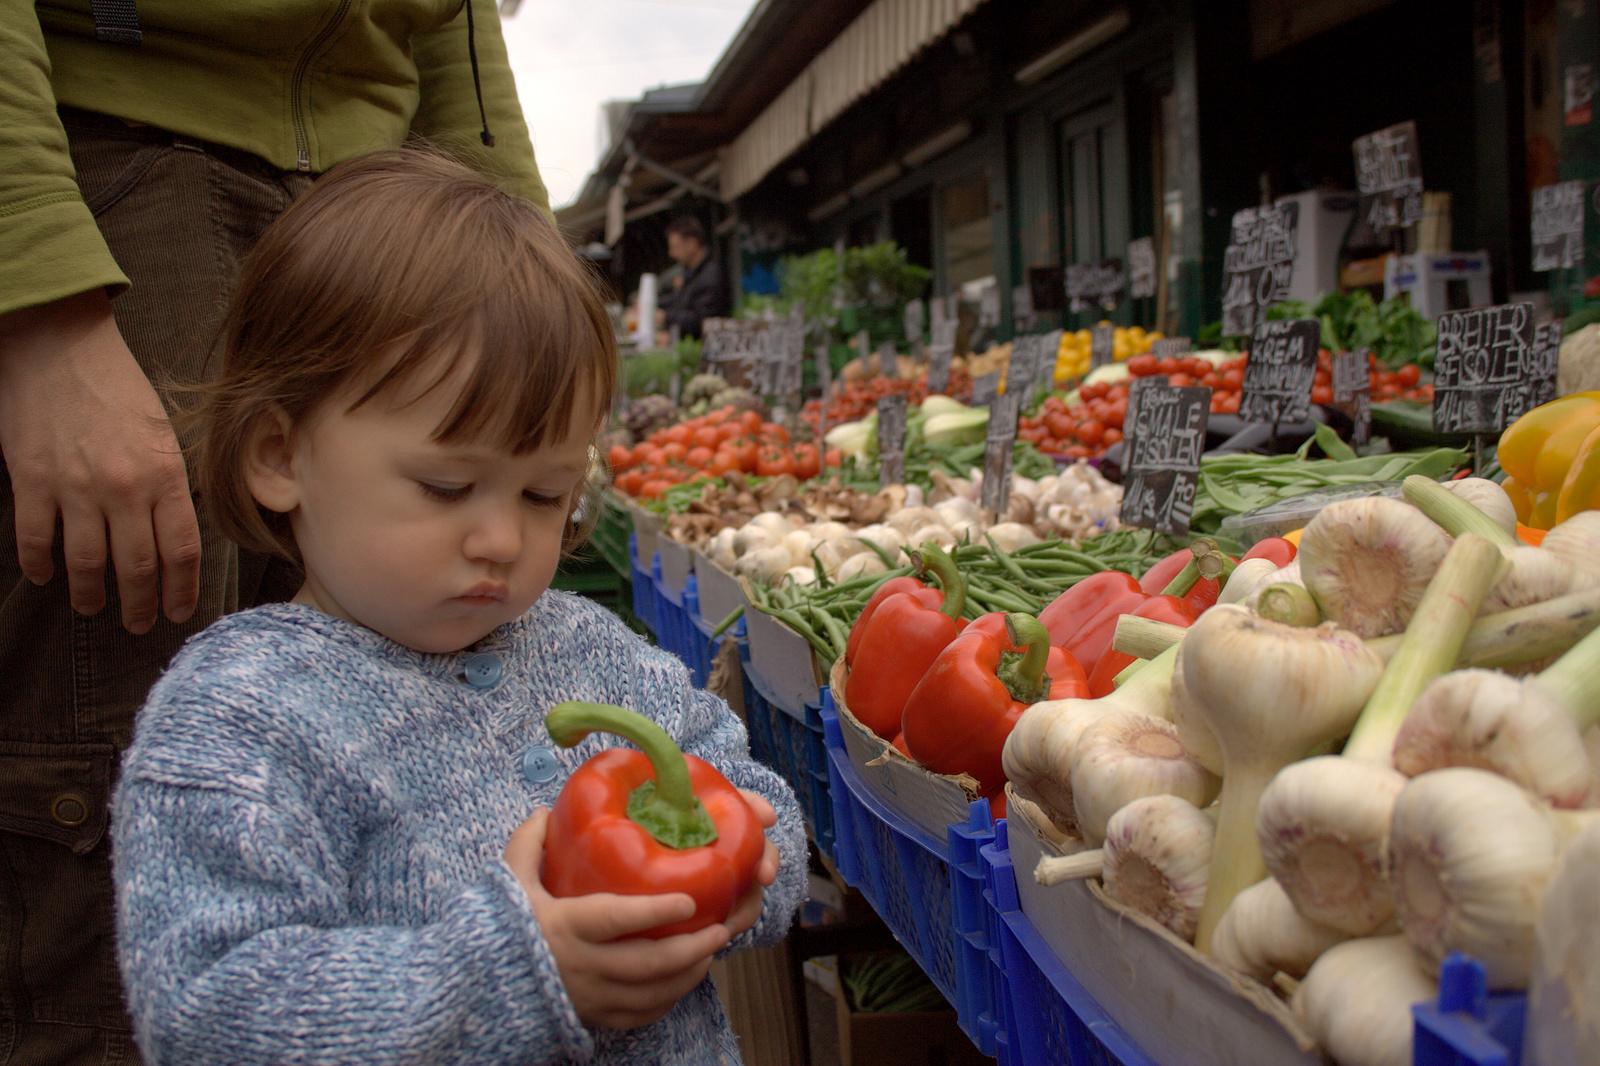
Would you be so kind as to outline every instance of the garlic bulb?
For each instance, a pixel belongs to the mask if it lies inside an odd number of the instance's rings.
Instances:
[[[1520,546],[1505,551],[1511,569],[1495,586],[1485,599],[1481,609],[1482,614],[1490,614],[1552,599],[1588,586],[1594,580],[1582,571],[1576,571],[1561,557],[1537,547]]]
[[[1569,844],[1549,880],[1535,925],[1535,950],[1525,1031],[1524,1060],[1535,1066],[1600,1066],[1600,890],[1600,824],[1585,829]]]
[[[794,566],[785,571],[778,579],[776,583],[781,586],[794,585],[806,586],[817,584],[817,575],[813,566]]]
[[[853,556],[865,553],[870,554],[870,549],[852,537],[825,540],[815,548],[816,561],[830,577],[836,576],[844,561]]]
[[[1540,544],[1541,550],[1556,554],[1578,570],[1585,572],[1600,581],[1600,511],[1581,511],[1550,529]]]
[[[792,567],[812,567],[811,552],[818,544],[807,529],[798,529],[786,534],[782,539],[782,543],[789,554]]]
[[[852,531],[848,526],[841,522],[831,520],[816,523],[808,527],[814,539],[819,543],[851,537]]]
[[[1460,498],[1475,506],[1509,534],[1515,534],[1517,522],[1516,512],[1511,500],[1500,485],[1489,479],[1477,477],[1468,477],[1443,483],[1445,488]]]
[[[744,528],[748,529],[753,527],[765,530],[771,534],[775,540],[780,540],[795,529],[794,525],[786,518],[776,513],[770,512],[764,512],[751,519]]]
[[[880,557],[870,551],[853,555],[842,562],[833,576],[840,582],[863,576],[871,576],[887,572],[889,568]]]
[[[740,556],[736,564],[735,573],[760,584],[774,584],[791,566],[791,558],[788,550],[780,543],[754,549]]]
[[[977,504],[964,496],[954,496],[932,506],[940,522],[954,531],[956,524],[982,524],[983,514]]]
[[[1030,528],[1017,522],[1003,522],[990,528],[987,533],[993,544],[1003,551],[1009,552],[1034,544],[1041,543],[1041,538]]]
[[[895,557],[899,552],[907,547],[907,540],[904,534],[892,526],[884,524],[876,524],[863,527],[855,532],[855,538],[864,543],[869,541],[891,557]]]
[[[1184,654],[1180,642],[1169,697],[1173,720],[1179,741],[1200,765],[1212,773],[1220,776],[1223,770],[1222,753],[1198,703],[1190,693],[1184,674]]]
[[[1276,574],[1279,568],[1270,560],[1262,557],[1240,561],[1219,592],[1217,603],[1245,603],[1259,589],[1265,587],[1264,579],[1271,575]]]
[[[1413,1066],[1413,1005],[1437,998],[1437,984],[1420,967],[1404,937],[1386,936],[1349,940],[1327,949],[1312,967],[1293,995],[1292,1007],[1316,1040],[1341,1066]]]
[[[1072,794],[1080,832],[1089,847],[1098,846],[1105,840],[1107,819],[1137,798],[1163,794],[1181,797],[1198,808],[1210,804],[1221,784],[1184,749],[1171,722],[1150,715],[1127,711],[1113,711],[1086,728],[1075,747],[1071,771]]]
[[[1212,878],[1197,938],[1199,950],[1207,951],[1211,932],[1236,893],[1265,876],[1254,827],[1258,796],[1279,769],[1349,729],[1383,670],[1380,662],[1354,634],[1330,623],[1312,628],[1291,627],[1259,618],[1239,605],[1211,607],[1192,624],[1182,644],[1185,685],[1218,743],[1224,768],[1218,834]]]
[[[922,506],[920,507],[905,507],[888,517],[887,523],[906,537],[910,538],[913,530],[932,524],[941,524],[938,513],[930,507]]]
[[[1313,594],[1327,617],[1363,637],[1374,637],[1404,629],[1449,546],[1449,538],[1418,509],[1400,500],[1382,496],[1336,502],[1323,509],[1303,530],[1297,559],[1305,587]]]
[[[1600,812],[1553,812],[1525,790],[1498,775],[1474,768],[1456,767],[1427,772],[1411,780],[1398,797],[1392,819],[1386,865],[1403,931],[1421,958],[1436,968],[1449,951],[1465,951],[1485,964],[1490,989],[1521,988],[1527,985],[1532,958],[1537,909],[1566,837],[1600,818]]]
[[[734,542],[737,535],[737,529],[730,527],[721,530],[713,536],[707,545],[706,554],[716,565],[727,571],[732,571],[737,563],[738,556],[734,549]]]
[[[936,544],[947,551],[956,545],[956,538],[953,533],[941,525],[931,524],[926,526],[920,527],[908,536],[908,544],[916,549],[924,545],[930,543]]]
[[[1297,909],[1277,880],[1269,877],[1240,892],[1220,921],[1212,942],[1212,954],[1220,963],[1264,982],[1279,972],[1301,979],[1325,951],[1348,938],[1347,934],[1305,918]]]
[[[1371,935],[1394,915],[1393,895],[1383,873],[1384,849],[1394,802],[1407,780],[1403,774],[1379,764],[1325,755],[1286,765],[1262,794],[1255,824],[1264,863],[1299,913],[1307,919],[1354,937]]]
[[[741,558],[753,552],[783,546],[781,536],[765,526],[752,521],[736,531],[733,541],[733,549],[736,555]]]
[[[1131,679],[1103,698],[1042,701],[1025,708],[1008,737],[1002,753],[1002,765],[1012,791],[1037,805],[1059,831],[1075,836],[1081,836],[1071,781],[1073,761],[1079,740],[1087,729],[1112,711],[1125,710],[1164,717],[1171,713],[1167,701],[1176,649],[1172,648],[1146,663]]]

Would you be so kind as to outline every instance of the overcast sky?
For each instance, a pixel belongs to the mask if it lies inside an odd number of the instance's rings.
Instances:
[[[553,208],[570,203],[596,162],[601,147],[600,104],[612,99],[637,99],[646,89],[703,80],[754,4],[754,0],[524,0],[516,14],[504,20],[504,32],[520,98]]]

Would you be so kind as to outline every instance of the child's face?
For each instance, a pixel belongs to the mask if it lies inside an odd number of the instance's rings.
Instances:
[[[498,446],[471,442],[437,443],[431,437],[452,406],[465,373],[460,371],[418,399],[414,388],[377,396],[350,413],[339,400],[329,403],[309,422],[288,454],[278,499],[257,498],[273,510],[288,511],[307,577],[295,600],[372,629],[418,651],[445,653],[460,650],[528,610],[548,586],[556,569],[572,501],[586,474],[590,436],[584,428],[524,455],[513,455]]]

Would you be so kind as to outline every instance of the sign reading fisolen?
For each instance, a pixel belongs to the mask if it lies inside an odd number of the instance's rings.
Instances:
[[[1533,194],[1531,228],[1534,272],[1570,268],[1584,259],[1584,229],[1585,193],[1583,180],[1572,180],[1534,189]]]
[[[1186,335],[1168,338],[1162,338],[1152,342],[1151,353],[1156,359],[1169,358],[1181,358],[1191,350],[1191,340]]]
[[[1357,445],[1364,444],[1370,439],[1371,422],[1369,352],[1366,348],[1333,354],[1331,367],[1333,403],[1351,417],[1354,428],[1352,438]]]
[[[1310,393],[1313,386],[1322,324],[1316,319],[1295,320],[1263,320],[1255,326],[1243,379],[1238,417],[1244,422],[1302,422],[1310,415]]]
[[[1188,533],[1202,454],[1205,449],[1212,389],[1205,387],[1175,387],[1159,384],[1143,387],[1136,411],[1130,400],[1129,413],[1135,419],[1129,423],[1123,477],[1124,493],[1120,517],[1124,524],[1150,528],[1169,535],[1182,536]]]
[[[1414,225],[1421,220],[1423,187],[1415,122],[1406,121],[1356,139],[1353,143],[1362,216],[1374,232],[1382,233],[1395,228]]]
[[[998,396],[1000,372],[996,370],[979,376],[973,379],[971,402],[973,406],[981,406],[990,404]]]
[[[1157,288],[1155,243],[1151,236],[1139,238],[1129,243],[1127,252],[1128,296],[1133,299],[1155,297]]]
[[[928,392],[933,393],[944,393],[948,392],[950,367],[954,352],[957,322],[941,318],[932,325],[932,337],[928,352]]]
[[[903,484],[905,475],[904,453],[906,434],[906,421],[907,409],[905,393],[897,393],[881,397],[877,400],[879,454],[880,488],[893,484]]]
[[[1555,398],[1557,359],[1560,337],[1560,323],[1535,328],[1531,303],[1519,303],[1445,313],[1437,321],[1432,428],[1439,432],[1498,433],[1528,410]]]
[[[804,345],[806,328],[801,309],[797,304],[788,317],[771,322],[766,333],[765,365],[761,377],[759,395],[774,397],[797,411],[800,405],[803,379]]]
[[[986,442],[982,489],[980,503],[983,508],[996,514],[1004,513],[1008,502],[1014,448],[1021,408],[1021,393],[1012,389],[1006,395],[997,397],[992,401],[986,432]]]
[[[1298,203],[1291,201],[1274,207],[1249,208],[1236,212],[1233,218],[1231,238],[1224,257],[1223,332],[1225,336],[1249,336],[1266,308],[1288,298],[1298,246]]]
[[[1114,362],[1115,346],[1115,337],[1114,326],[1108,323],[1094,325],[1091,329],[1090,354],[1090,366],[1091,370]]]
[[[1095,305],[1107,311],[1116,307],[1127,284],[1122,259],[1109,258],[1100,260],[1069,265],[1066,270],[1066,288],[1070,309],[1074,312],[1082,312]]]

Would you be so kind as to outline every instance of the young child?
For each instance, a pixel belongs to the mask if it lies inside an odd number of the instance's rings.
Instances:
[[[292,601],[227,616],[189,641],[151,693],[120,771],[113,812],[120,960],[139,1047],[150,1064],[383,1063],[738,1063],[738,1049],[707,972],[715,954],[781,938],[803,892],[804,838],[795,798],[783,780],[750,759],[744,729],[721,700],[690,687],[685,669],[588,600],[548,590],[560,556],[581,533],[573,519],[618,367],[608,316],[580,267],[544,214],[461,166],[427,153],[392,150],[337,166],[268,230],[247,262],[219,344],[221,369],[196,408],[196,482],[212,516],[240,544],[290,555],[304,567],[304,584]],[[688,895],[551,897],[539,884],[546,811],[575,767],[618,738],[597,733],[569,751],[553,744],[543,726],[546,709],[566,699],[618,704],[641,712],[743,789],[770,832],[758,881],[724,924],[658,941],[634,935],[694,912]]]

